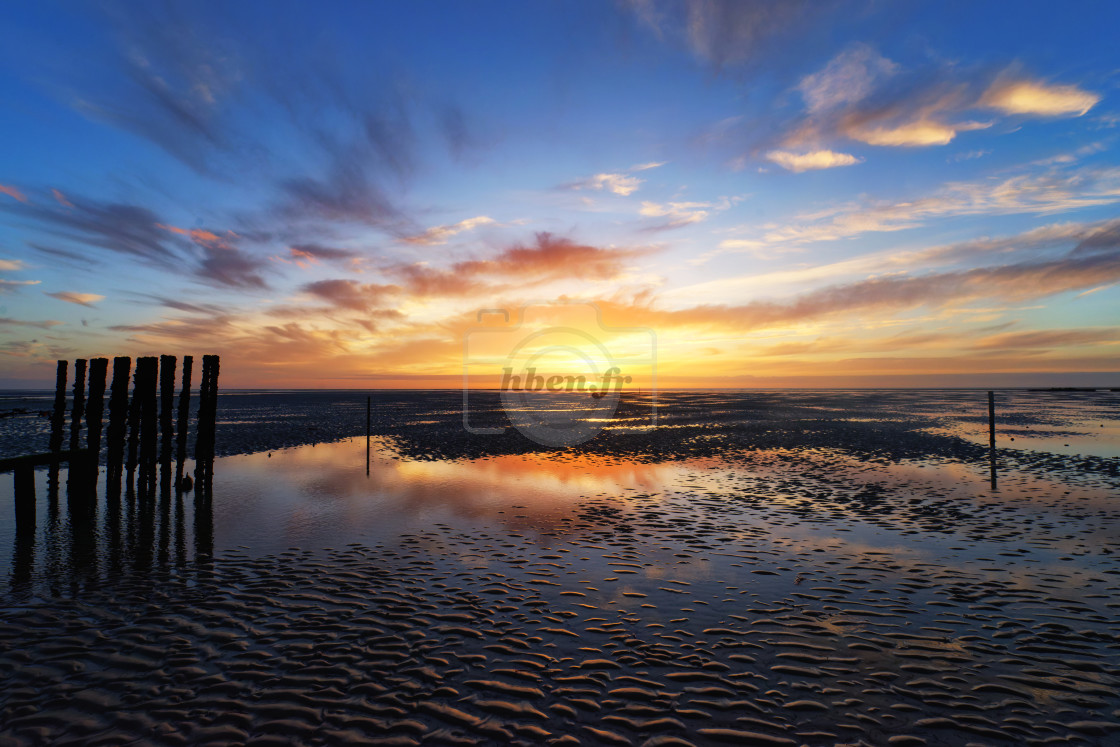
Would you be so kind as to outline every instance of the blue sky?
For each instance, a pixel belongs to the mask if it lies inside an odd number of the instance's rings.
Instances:
[[[1114,40],[1120,9],[1111,3],[633,2],[499,3],[43,3],[6,7],[0,35],[0,386],[49,385],[55,358],[221,352],[232,384],[259,386],[436,386],[453,381],[474,310],[554,298],[595,301],[609,321],[657,330],[665,382],[676,386],[1085,381],[1118,371],[1120,55]]]

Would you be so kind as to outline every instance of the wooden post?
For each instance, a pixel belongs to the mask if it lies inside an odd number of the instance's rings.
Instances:
[[[161,462],[169,462],[172,454],[173,432],[174,393],[176,358],[172,355],[161,355],[159,362],[160,399],[160,428],[162,440],[159,458]]]
[[[994,391],[988,391],[988,406],[989,428],[989,442],[991,450],[995,448],[995,418],[994,395]]]
[[[107,433],[107,463],[111,474],[119,473],[123,457],[123,450],[127,428],[128,410],[128,387],[132,360],[128,357],[114,357],[113,376],[109,406],[109,421]]]
[[[367,395],[366,429],[366,458],[366,473],[368,478],[370,471],[370,448],[371,426],[371,397]]]
[[[185,460],[189,419],[190,391],[193,363],[193,357],[188,355],[183,358],[182,382],[178,409],[177,432],[177,452],[176,456],[177,462],[181,463]]]
[[[199,401],[196,422],[196,431],[195,452],[196,468],[205,458],[207,450],[206,440],[207,436],[206,421],[209,407],[210,381],[212,373],[211,369],[210,356],[204,356],[203,360],[199,392]]]
[[[90,361],[89,376],[89,390],[87,406],[87,445],[94,455],[94,465],[98,462],[100,453],[104,406],[104,395],[108,363],[108,358],[97,358]]]
[[[158,361],[157,357],[142,357],[137,360],[137,372],[143,375],[138,379],[140,402],[140,467],[151,471],[156,461],[158,442],[157,383]],[[154,484],[154,470],[150,476]]]
[[[138,358],[136,367],[133,376],[133,389],[128,414],[128,451],[126,465],[129,475],[129,482],[131,485],[131,477],[138,463],[138,450],[140,435],[141,397],[143,375],[140,364],[141,358]]]
[[[57,360],[56,391],[51,421],[51,434],[49,447],[51,451],[61,451],[64,431],[68,361],[64,360]]]
[[[994,395],[994,391],[988,391],[989,440],[990,483],[992,491],[997,489],[996,453],[995,430],[995,416]]]
[[[73,388],[73,399],[71,417],[70,450],[75,450],[79,448],[79,442],[82,418],[84,414],[86,369],[87,361],[79,358],[75,363],[75,378]]]

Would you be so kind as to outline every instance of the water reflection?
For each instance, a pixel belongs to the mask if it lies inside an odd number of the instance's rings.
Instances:
[[[337,546],[352,541],[377,541],[410,529],[442,521],[458,524],[498,522],[505,527],[560,532],[584,499],[597,497],[610,501],[636,491],[655,492],[685,468],[678,464],[645,464],[584,458],[565,461],[541,454],[500,456],[470,461],[415,461],[398,458],[381,439],[372,439],[367,474],[365,438],[217,460],[214,493],[222,498],[215,510],[216,544],[220,547],[246,546],[261,552],[292,548]]]
[[[43,497],[33,502],[10,529],[0,522],[0,540],[11,531],[11,560],[7,570],[9,593],[21,597],[43,592],[56,595],[114,582],[133,574],[148,575],[154,570],[170,571],[184,566],[193,547],[194,558],[209,559],[213,554],[212,502],[209,493],[202,490],[191,500],[172,486],[173,465],[166,462],[152,469],[151,479],[139,479],[138,488],[130,479],[122,489],[120,475],[102,469],[103,480],[82,479],[56,467],[42,470],[34,474],[34,494]],[[4,493],[4,481],[15,479],[10,475],[0,475],[0,493]],[[60,511],[61,497],[65,500],[65,513]],[[152,489],[158,476],[158,496]],[[175,548],[174,563],[171,557],[171,547]],[[36,524],[35,516],[46,519]]]

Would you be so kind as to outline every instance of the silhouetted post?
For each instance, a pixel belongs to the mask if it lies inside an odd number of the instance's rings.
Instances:
[[[990,477],[991,489],[995,490],[997,486],[996,459],[995,444],[995,418],[994,395],[994,391],[988,391],[989,444]]]
[[[87,360],[78,358],[75,362],[75,378],[73,388],[73,399],[71,417],[70,450],[77,450],[79,446],[81,423],[84,413],[86,373]]]
[[[87,445],[93,454],[94,466],[98,463],[100,451],[104,408],[104,394],[107,374],[108,358],[97,358],[90,361],[89,376],[89,392],[86,410],[87,430]]]
[[[140,437],[141,408],[142,394],[141,396],[143,375],[140,363],[142,359],[138,357],[136,368],[133,374],[133,391],[128,413],[128,452],[126,466],[129,476],[128,482],[131,487],[132,478],[138,462],[138,449]]]
[[[141,494],[143,498],[154,493],[154,467],[156,460],[158,443],[157,390],[158,359],[154,357],[142,357],[137,360],[137,364],[140,405],[140,438]]]
[[[171,458],[173,438],[174,389],[175,379],[176,357],[161,354],[159,364],[160,398],[160,428],[162,440],[159,458],[161,462],[169,463]]]
[[[219,359],[217,355],[203,355],[202,377],[200,388],[195,450],[196,468],[196,502],[208,493],[212,469],[216,423],[217,391],[217,383],[219,372]]]
[[[107,463],[110,480],[119,481],[128,419],[128,387],[132,360],[128,357],[115,357],[114,362],[109,407],[109,421],[107,433]]]
[[[50,451],[60,451],[63,443],[66,397],[66,386],[68,374],[68,360],[57,360],[57,366],[55,399],[52,413],[51,424]]]
[[[367,478],[370,472],[370,448],[371,426],[371,397],[367,396],[366,429],[366,444],[367,448],[366,455],[367,458],[366,469]]]
[[[183,366],[181,390],[178,409],[177,432],[177,450],[176,459],[179,465],[180,472],[186,456],[187,437],[190,411],[190,391],[193,363],[193,357],[188,355],[183,357]],[[178,478],[182,474],[177,474]]]

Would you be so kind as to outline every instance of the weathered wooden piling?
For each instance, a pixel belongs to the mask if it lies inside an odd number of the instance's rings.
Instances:
[[[195,454],[196,459],[213,458],[214,438],[216,426],[217,384],[219,372],[219,357],[215,355],[203,355],[202,380],[200,385]]]
[[[64,435],[66,396],[66,387],[68,375],[68,360],[58,360],[57,365],[55,398],[51,420],[51,434],[49,447],[51,451],[59,451],[62,447]]]
[[[123,451],[127,429],[128,409],[128,388],[131,369],[131,359],[127,357],[114,357],[113,376],[109,406],[109,421],[107,433],[107,462],[110,474],[118,474],[123,460]]]
[[[219,359],[217,355],[203,355],[202,376],[200,386],[195,449],[195,466],[196,502],[209,495],[213,464],[219,367]]]
[[[79,448],[81,424],[84,413],[87,360],[78,358],[75,362],[75,378],[73,388],[73,398],[71,414],[70,450],[75,450]]]
[[[137,370],[140,375],[137,381],[139,388],[133,395],[140,397],[139,462],[145,477],[154,483],[154,466],[156,462],[158,442],[157,384],[158,366],[158,358],[154,357],[142,357],[137,360]]]
[[[193,362],[193,356],[185,355],[183,361],[182,382],[178,410],[176,456],[177,462],[181,464],[186,458],[187,437],[190,412],[190,392]]]
[[[371,397],[367,395],[366,429],[366,473],[368,478],[370,472],[370,452],[371,430]]]
[[[160,403],[160,418],[161,445],[159,458],[161,462],[169,462],[172,454],[173,431],[174,395],[176,360],[175,356],[161,355],[159,361]]]
[[[108,358],[96,358],[90,361],[89,374],[89,389],[86,410],[87,434],[87,446],[93,453],[96,460],[100,454],[104,408],[104,396],[108,364]]]
[[[140,440],[141,406],[141,395],[143,375],[139,361],[143,360],[139,358],[133,376],[133,383],[132,396],[129,404],[128,417],[128,450],[126,468],[129,474],[129,481],[131,484],[131,477],[138,463],[138,452]]]

